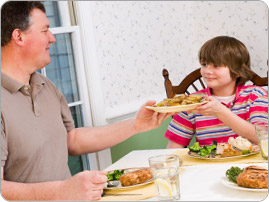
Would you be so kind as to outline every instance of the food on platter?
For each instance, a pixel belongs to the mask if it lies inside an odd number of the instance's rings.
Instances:
[[[216,145],[213,145],[215,144],[209,146],[203,145],[205,146],[200,146],[198,142],[195,142],[191,147],[190,145],[189,150],[192,152],[196,153],[201,156],[205,156],[210,157],[208,156],[215,157],[216,153]]]
[[[262,167],[256,166],[249,166],[241,170],[239,167],[232,167],[226,171],[226,177],[227,177],[229,181],[236,183],[237,183],[238,186],[249,188],[259,189],[268,188],[268,170]]]
[[[141,169],[127,173],[123,174],[120,178],[120,183],[121,181],[122,186],[127,186],[139,184],[143,183],[152,178],[153,176],[149,168],[144,168],[146,169]]]
[[[268,170],[264,168],[256,166],[250,166],[246,168],[245,168],[243,172],[238,175],[236,179],[237,179],[237,183],[239,186],[251,188],[268,188]]]
[[[234,167],[232,166],[231,168],[226,171],[226,177],[227,177],[229,181],[236,183],[237,183],[237,180],[236,179],[239,174],[243,172],[243,169],[242,169],[238,167]]]
[[[197,96],[189,95],[181,94],[183,95],[176,96],[172,98],[167,98],[155,105],[152,106],[157,107],[172,106],[185,105],[198,103],[202,103],[200,102],[204,101],[203,96]]]
[[[188,95],[182,94],[183,95],[176,96],[173,98],[167,98],[160,102],[155,105],[151,106],[146,106],[146,108],[162,113],[174,112],[187,111],[195,109],[197,107],[202,104],[206,103],[208,101],[205,101],[203,96]]]
[[[252,145],[251,142],[250,143],[247,139],[240,137],[242,136],[238,136],[237,138],[230,137],[228,140],[228,143],[234,147],[235,147],[241,150],[251,150]]]
[[[119,180],[121,175],[125,174],[124,173],[124,170],[115,170],[112,172],[108,172],[107,175],[108,181]]]
[[[209,159],[219,159],[231,157],[235,157],[246,156],[258,153],[260,149],[259,145],[254,145],[250,143],[247,139],[240,137],[230,137],[228,141],[228,143],[218,143],[214,141],[213,140],[214,144],[207,146],[208,145],[200,146],[198,142],[196,142],[191,146],[189,148],[189,155],[193,157],[201,157]]]
[[[104,189],[108,190],[121,189],[131,189],[135,187],[141,186],[153,182],[153,178],[151,173],[149,167],[137,167],[133,168],[128,168],[116,170],[108,171],[107,174],[108,180]]]
[[[217,154],[221,155],[219,156],[222,157],[227,157],[236,156],[245,155],[250,153],[259,152],[260,148],[258,145],[254,145],[246,139],[241,137],[242,136],[239,136],[235,138],[234,137],[230,137],[228,140],[228,143],[219,143],[217,146]]]

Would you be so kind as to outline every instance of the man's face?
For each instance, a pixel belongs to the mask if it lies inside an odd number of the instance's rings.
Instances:
[[[24,38],[24,42],[23,51],[24,57],[27,61],[27,66],[28,64],[30,69],[31,67],[31,71],[35,71],[39,69],[44,67],[49,64],[51,60],[49,54],[50,43],[55,43],[56,40],[54,36],[49,30],[49,21],[46,16],[42,11],[38,9],[35,9],[31,12],[30,17],[30,26],[22,35]]]

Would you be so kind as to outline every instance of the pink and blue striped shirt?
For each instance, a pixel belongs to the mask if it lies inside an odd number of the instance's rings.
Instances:
[[[212,141],[215,140],[219,143],[227,142],[230,137],[237,137],[238,135],[221,121],[213,116],[205,116],[198,114],[183,111],[175,115],[169,125],[165,135],[166,138],[172,141],[182,145],[187,146],[191,140],[194,134],[196,137],[196,141],[201,145],[208,145],[212,144]],[[245,85],[237,86],[235,98],[233,101],[227,104],[222,103],[229,109],[243,119],[253,124],[258,121],[268,122],[268,94],[264,88],[257,86],[250,85],[246,86]],[[212,96],[209,88],[205,89],[192,94],[193,95],[203,95]]]

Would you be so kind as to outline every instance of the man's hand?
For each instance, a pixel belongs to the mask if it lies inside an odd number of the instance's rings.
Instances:
[[[147,101],[140,109],[137,114],[135,119],[135,123],[134,127],[137,133],[139,133],[147,131],[153,129],[158,128],[165,119],[173,115],[175,113],[161,113],[155,112],[144,107],[147,106],[151,106],[155,104],[157,102],[153,101]]]
[[[99,200],[101,199],[101,195],[105,186],[105,184],[107,180],[106,172],[104,171],[83,171],[66,180],[62,182],[61,188],[62,192],[60,196],[60,200],[67,200],[71,201],[76,200],[83,200],[94,201]]]

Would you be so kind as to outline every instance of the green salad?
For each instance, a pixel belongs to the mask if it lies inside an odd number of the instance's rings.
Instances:
[[[119,180],[121,175],[124,174],[124,170],[119,171],[121,170],[115,170],[111,173],[107,173],[107,175],[108,181]]]
[[[214,143],[213,145],[200,147],[199,143],[197,142],[196,141],[193,145],[188,147],[190,151],[200,154],[202,156],[210,156],[208,155],[215,156],[216,154],[216,146]]]
[[[239,174],[243,172],[243,169],[242,169],[238,167],[232,167],[226,171],[226,177],[227,177],[229,181],[236,183],[237,183],[237,180],[236,179]]]

